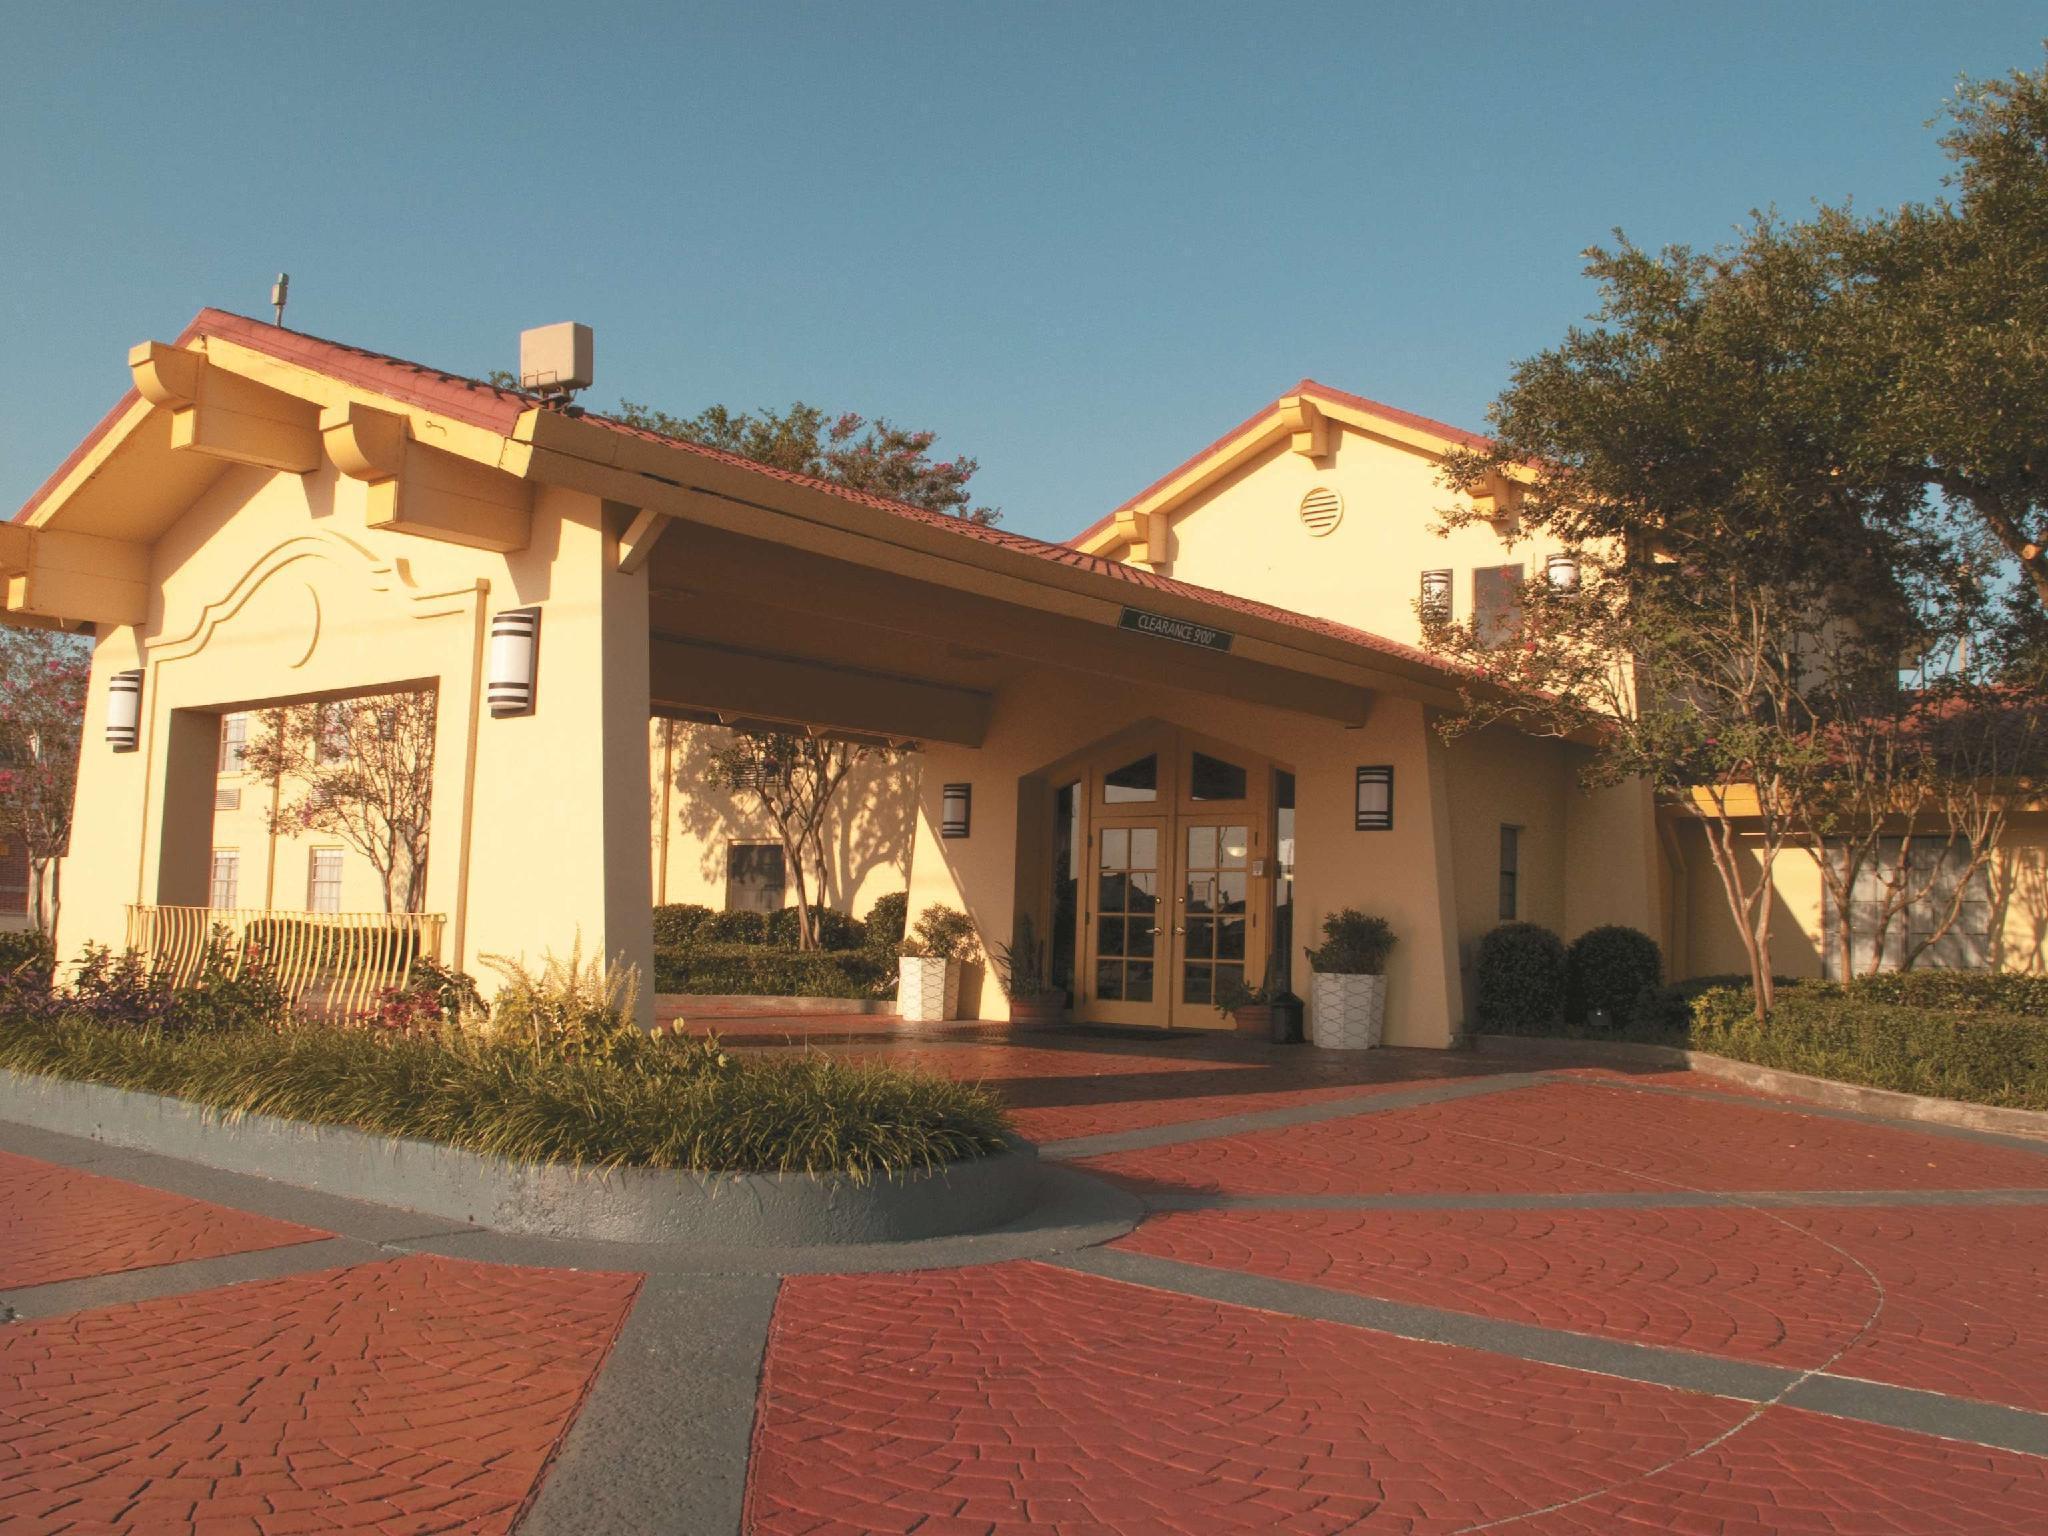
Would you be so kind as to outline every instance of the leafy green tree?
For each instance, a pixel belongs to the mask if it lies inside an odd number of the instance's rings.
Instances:
[[[1447,527],[1493,518],[1511,534],[1542,531],[1579,556],[1577,583],[1528,582],[1510,642],[1497,629],[1424,614],[1432,644],[1505,691],[1475,685],[1454,731],[1501,719],[1589,743],[1594,783],[1642,778],[1698,814],[1764,1010],[1769,1009],[1773,866],[1785,848],[1877,850],[1904,810],[1940,815],[1979,859],[1998,829],[1983,787],[2018,774],[2003,721],[2040,693],[2042,488],[2048,453],[2048,346],[2044,346],[2043,78],[2023,75],[1960,95],[1947,145],[1959,164],[1957,200],[1869,221],[1826,208],[1801,224],[1760,214],[1724,249],[1646,251],[1622,238],[1587,255],[1601,305],[1558,346],[1519,364],[1494,410],[1494,444],[1453,456],[1446,480],[1477,499],[1446,512]],[[1931,689],[1901,690],[1900,659],[1934,653],[1952,658]]]

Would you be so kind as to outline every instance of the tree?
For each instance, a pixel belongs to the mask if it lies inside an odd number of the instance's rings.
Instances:
[[[431,689],[292,705],[264,712],[242,759],[245,772],[273,780],[280,788],[271,828],[288,836],[314,832],[337,838],[366,858],[383,882],[386,912],[418,912],[423,905],[429,845],[437,697]]]
[[[818,478],[987,526],[1000,521],[999,510],[973,503],[966,484],[980,468],[977,460],[963,456],[935,463],[929,456],[936,434],[901,428],[879,417],[872,421],[852,412],[828,419],[822,410],[799,401],[783,411],[736,412],[717,404],[692,417],[678,417],[622,400],[618,416],[629,425],[713,447],[770,466]]]
[[[1918,901],[1905,828],[1933,823],[1980,868],[2000,828],[2013,778],[2033,771],[2006,724],[2039,714],[2044,645],[2042,491],[2048,463],[2048,84],[2038,75],[1963,90],[1945,143],[1958,165],[1959,199],[1868,221],[1831,208],[1802,223],[1759,214],[1723,249],[1646,251],[1627,241],[1587,253],[1601,306],[1558,346],[1518,365],[1493,411],[1494,444],[1452,456],[1445,479],[1475,499],[1446,513],[1446,527],[1492,517],[1512,532],[1544,531],[1579,556],[1579,584],[1528,583],[1515,642],[1425,613],[1432,643],[1505,691],[1474,686],[1456,731],[1501,718],[1590,743],[1592,782],[1643,778],[1698,816],[1752,970],[1760,1014],[1769,1008],[1772,868],[1786,846],[1808,846],[1845,908],[1860,861],[1904,859],[1887,923]],[[1955,658],[1933,691],[1901,689],[1900,658],[1933,653]]]
[[[795,889],[800,948],[817,948],[809,879],[814,870],[822,883],[825,871],[823,833],[834,801],[854,769],[864,763],[890,756],[885,749],[853,742],[789,733],[748,732],[736,735],[732,742],[714,755],[705,772],[706,781],[716,787],[752,796],[775,830]]]
[[[51,630],[0,626],[0,831],[22,840],[28,855],[32,919],[43,931],[53,931],[61,899],[56,862],[68,849],[90,666],[90,647],[80,638]]]
[[[1858,365],[1840,407],[1850,449],[1872,466],[1889,462],[1974,521],[1994,551],[2018,569],[2020,592],[2031,594],[2037,619],[2048,606],[2048,67],[1988,82],[1964,81],[1950,105],[1943,147],[1957,168],[1947,180],[1954,195],[1864,222],[1836,209],[1774,234],[1836,272]]]
[[[1952,629],[1975,588],[1954,580],[1954,539],[1923,511],[1917,487],[1896,474],[1847,474],[1832,438],[1826,385],[1846,361],[1829,327],[1829,283],[1809,265],[1772,250],[1646,253],[1626,242],[1588,258],[1603,299],[1591,326],[1573,329],[1560,346],[1521,364],[1495,408],[1493,445],[1452,455],[1445,478],[1477,499],[1445,513],[1447,527],[1504,516],[1509,480],[1543,466],[1514,509],[1511,532],[1545,531],[1577,554],[1579,580],[1561,587],[1542,576],[1524,586],[1515,638],[1503,647],[1488,626],[1429,620],[1430,643],[1504,691],[1474,687],[1457,730],[1499,719],[1594,745],[1587,777],[1595,784],[1642,778],[1699,819],[1764,1012],[1772,1000],[1770,956],[1775,861],[1804,829],[1833,728],[1896,683],[1899,656]]]
[[[798,400],[785,410],[734,411],[721,403],[684,418],[636,402],[621,400],[616,419],[638,429],[693,442],[772,467],[824,480],[988,527],[1001,522],[1000,509],[974,503],[967,484],[979,469],[979,461],[966,455],[936,462],[929,456],[937,434],[847,412],[828,418],[823,410]],[[487,376],[494,387],[519,390],[517,375],[496,369]]]

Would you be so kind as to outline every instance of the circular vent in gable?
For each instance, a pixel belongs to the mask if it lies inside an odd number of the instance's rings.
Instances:
[[[1307,493],[1300,503],[1299,514],[1302,525],[1311,536],[1320,537],[1328,534],[1337,526],[1342,517],[1343,505],[1341,497],[1337,491],[1326,487],[1318,487]]]

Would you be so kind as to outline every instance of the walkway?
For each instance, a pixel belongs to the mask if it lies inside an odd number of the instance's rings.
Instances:
[[[11,1532],[736,1532],[773,1536],[1467,1532],[1897,1533],[2048,1532],[2048,1145],[1876,1122],[1707,1085],[1696,1079],[1392,1050],[1352,1058],[1238,1042],[904,1027],[866,1019],[724,1020],[728,1044],[881,1057],[999,1085],[1045,1156],[1069,1168],[1066,1204],[1017,1233],[883,1250],[740,1256],[508,1238],[14,1127],[0,1133],[0,1400],[0,1526]]]

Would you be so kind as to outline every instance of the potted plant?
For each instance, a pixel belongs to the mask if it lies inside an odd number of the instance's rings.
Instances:
[[[1008,1005],[1012,1025],[1039,1026],[1064,1022],[1068,1000],[1066,989],[1053,983],[1047,976],[1044,947],[1037,941],[1032,918],[1027,913],[1017,919],[1015,945],[997,945],[998,953],[994,963]]]
[[[898,1015],[906,1022],[936,1022],[952,1018],[957,1012],[961,967],[976,951],[976,937],[972,921],[966,914],[936,903],[922,911],[911,932],[898,946],[899,962]]]
[[[1324,918],[1322,944],[1305,950],[1313,975],[1309,1022],[1312,1044],[1329,1049],[1368,1049],[1382,1044],[1386,996],[1385,963],[1395,938],[1387,921],[1347,908]]]
[[[1226,976],[1217,982],[1213,1002],[1218,1009],[1232,1018],[1239,1035],[1267,1040],[1275,1044],[1298,1043],[1301,1039],[1301,1001],[1269,976],[1256,988],[1248,986],[1239,976]]]

